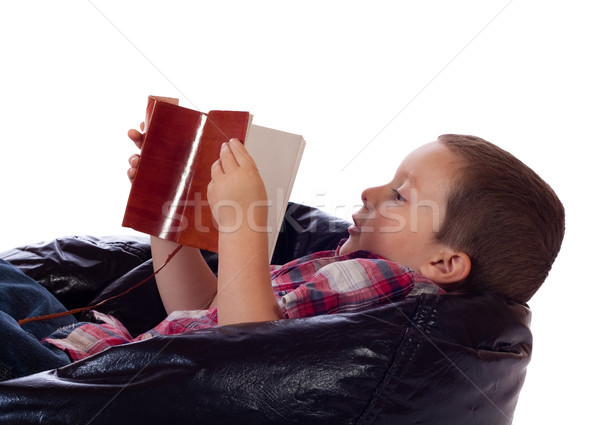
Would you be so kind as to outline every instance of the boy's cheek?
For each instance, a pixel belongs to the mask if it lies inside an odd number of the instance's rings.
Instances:
[[[385,207],[381,209],[381,216],[379,220],[379,226],[378,231],[385,233],[393,233],[400,232],[407,227],[407,219],[404,214],[405,210],[402,208]]]
[[[405,230],[407,226],[407,221],[405,217],[401,215],[397,214],[390,217],[386,220],[380,223],[379,232],[387,234],[392,234],[399,233]]]

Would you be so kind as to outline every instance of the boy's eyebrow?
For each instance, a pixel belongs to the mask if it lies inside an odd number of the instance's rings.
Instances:
[[[416,189],[418,186],[417,180],[412,172],[408,171],[410,172],[402,171],[401,173],[399,169],[398,173],[395,178],[396,179],[404,185],[407,181],[409,186]]]
[[[406,177],[406,179],[411,187],[416,188],[414,189],[418,188],[417,180],[412,173],[408,173]]]

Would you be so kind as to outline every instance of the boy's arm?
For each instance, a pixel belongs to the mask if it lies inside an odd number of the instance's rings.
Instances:
[[[207,264],[198,248],[184,246],[155,277],[162,302],[167,314],[179,310],[199,310],[208,308],[213,300],[217,290],[217,278]],[[177,248],[178,244],[152,236],[151,241],[152,257],[155,271],[164,264],[168,256]]]
[[[237,140],[233,139],[228,143],[223,145],[219,160],[211,167],[212,180],[208,188],[208,198],[213,216],[219,225],[219,266],[217,300],[219,325],[238,323],[275,320],[282,318],[282,314],[272,290],[269,269],[268,242],[266,230],[267,224],[267,197],[263,182],[254,162],[243,145]]]

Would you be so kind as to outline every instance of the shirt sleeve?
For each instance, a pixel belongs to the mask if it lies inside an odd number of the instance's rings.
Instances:
[[[123,324],[113,316],[101,313],[97,311],[92,311],[94,317],[99,323],[79,322],[67,327],[60,328],[52,334],[41,341],[43,344],[57,347],[66,352],[73,361],[79,360],[100,352],[112,346],[127,343],[132,341],[132,337]]]
[[[404,266],[382,259],[356,258],[332,263],[321,268],[304,283],[297,288],[281,297],[280,304],[285,318],[295,318],[319,315],[363,310],[370,307],[382,304],[391,300],[397,300],[405,298],[413,287],[413,272]]]

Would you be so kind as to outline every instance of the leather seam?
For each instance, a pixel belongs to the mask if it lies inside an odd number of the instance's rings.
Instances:
[[[418,331],[414,328],[421,328],[415,320],[426,306],[424,301],[426,297],[418,297],[419,301],[414,314],[409,318],[403,311],[402,313],[408,320],[408,325],[395,350],[389,366],[383,377],[375,390],[371,399],[357,420],[356,425],[372,423],[378,419],[379,415],[375,414],[368,423],[363,421],[367,420],[366,416],[372,411],[373,406],[393,376],[401,376],[408,367],[422,343],[422,338],[416,338],[416,341],[410,342],[404,347],[404,342],[413,334]],[[411,352],[406,363],[399,361],[402,357],[406,358],[408,350]],[[429,319],[434,309],[432,308],[426,318]],[[427,331],[422,329],[418,333],[418,335]],[[430,320],[425,320],[426,325]],[[405,368],[400,368],[402,363]],[[438,298],[434,296],[434,301]]]

